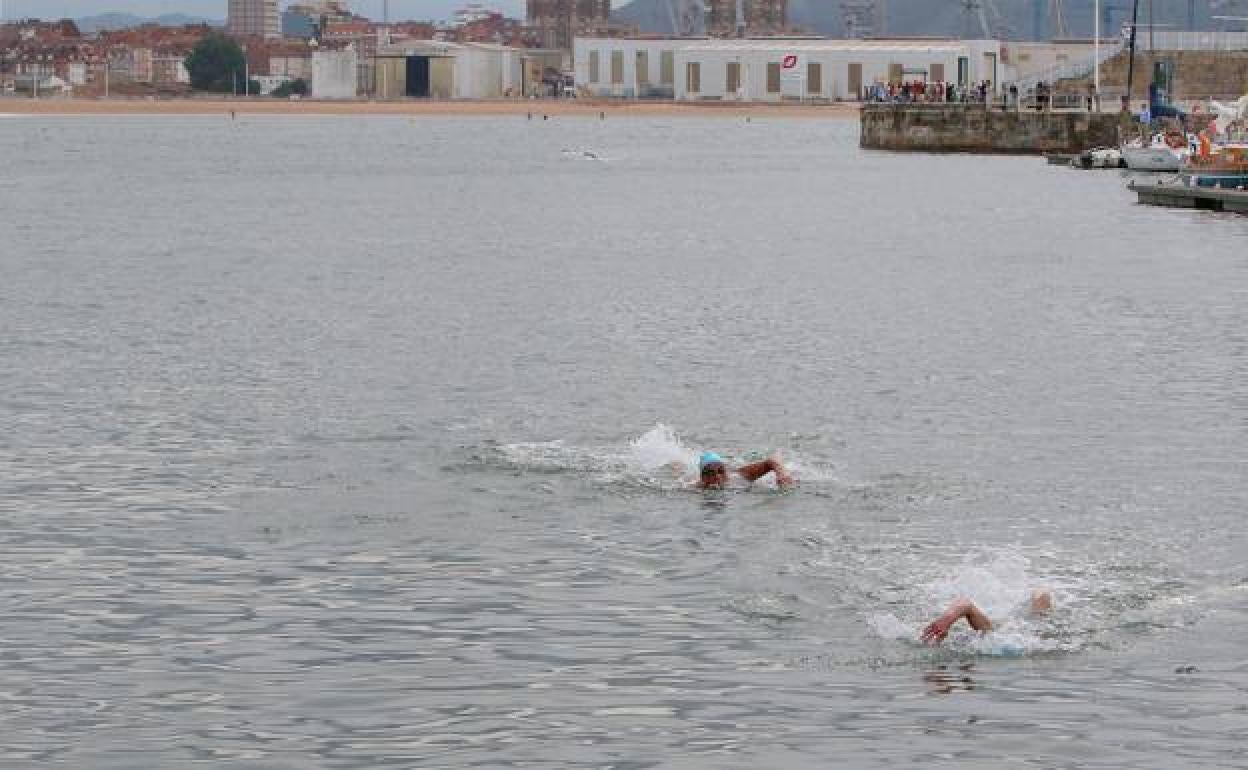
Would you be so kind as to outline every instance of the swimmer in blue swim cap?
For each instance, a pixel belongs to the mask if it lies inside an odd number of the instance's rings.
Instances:
[[[783,488],[795,485],[795,480],[777,457],[773,456],[765,460],[741,466],[735,469],[735,474],[751,483],[770,473],[774,474],[777,486]],[[697,486],[702,489],[723,489],[730,480],[730,470],[721,456],[714,452],[708,451],[702,454],[699,463],[699,479]]]
[[[927,645],[938,645],[946,638],[952,626],[959,620],[964,618],[973,629],[981,633],[991,632],[994,627],[991,619],[969,599],[962,598],[953,602],[943,614],[924,628],[920,635],[920,640]],[[1037,589],[1032,592],[1027,604],[1027,613],[1033,616],[1043,616],[1051,612],[1053,607],[1052,593],[1044,589]]]

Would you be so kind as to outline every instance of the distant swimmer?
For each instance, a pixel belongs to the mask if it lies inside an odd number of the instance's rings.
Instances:
[[[699,463],[699,480],[696,486],[701,489],[721,489],[727,486],[733,473],[751,484],[769,473],[773,474],[778,487],[787,488],[796,484],[795,480],[791,474],[783,465],[777,457],[773,456],[761,461],[740,466],[731,472],[721,456],[713,452],[707,451],[702,454]]]
[[[987,633],[994,630],[994,625],[990,618],[969,599],[963,597],[953,602],[942,615],[927,625],[921,633],[920,640],[929,645],[937,645],[944,641],[953,625],[959,620],[965,618],[972,629],[981,633]],[[1044,616],[1051,612],[1053,607],[1052,594],[1047,590],[1039,589],[1032,592],[1026,604],[1026,613],[1033,616]]]

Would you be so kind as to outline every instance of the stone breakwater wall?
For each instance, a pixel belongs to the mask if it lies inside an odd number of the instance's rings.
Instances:
[[[1122,115],[1110,113],[1010,111],[986,108],[982,105],[942,104],[925,105],[867,104],[861,111],[861,147],[869,149],[926,152],[958,152],[992,154],[1078,153],[1094,147],[1117,146]]]

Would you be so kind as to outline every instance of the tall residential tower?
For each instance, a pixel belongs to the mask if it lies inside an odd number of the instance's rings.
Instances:
[[[574,36],[581,34],[591,34],[605,30],[610,26],[611,0],[527,0],[527,22],[536,32],[542,47],[571,50]]]
[[[253,37],[276,38],[281,37],[281,27],[278,0],[228,0],[228,11],[226,29],[227,33],[236,37]]]

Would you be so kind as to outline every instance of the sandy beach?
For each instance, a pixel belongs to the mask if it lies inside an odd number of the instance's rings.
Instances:
[[[585,100],[414,101],[323,101],[315,100],[178,98],[164,99],[2,98],[0,102],[0,114],[43,115],[207,115],[233,112],[239,115],[396,115],[419,116],[487,116],[514,115],[590,117],[604,113],[612,117],[635,115],[644,116],[662,115],[708,117],[712,116],[735,117],[748,116],[798,118],[854,118],[860,112],[857,104],[726,104],[722,103],[682,104],[671,102],[629,102]]]

